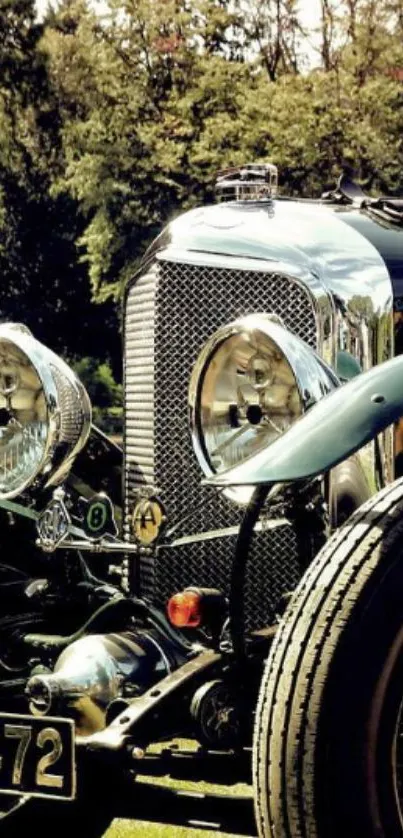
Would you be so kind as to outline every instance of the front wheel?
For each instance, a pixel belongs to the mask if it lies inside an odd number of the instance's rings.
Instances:
[[[259,836],[268,838],[403,838],[403,480],[399,480],[366,503],[329,541],[305,574],[287,610],[272,648],[263,677],[257,711],[254,744],[254,788]]]

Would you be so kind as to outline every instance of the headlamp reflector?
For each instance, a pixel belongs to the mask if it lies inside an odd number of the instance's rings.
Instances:
[[[192,373],[189,392],[193,445],[204,473],[209,476],[232,468],[267,447],[292,426],[307,408],[337,384],[337,379],[321,360],[303,341],[286,329],[273,317],[263,314],[246,316],[218,330],[202,349]],[[251,490],[234,489],[230,491],[232,498],[242,503],[249,499]]]
[[[28,329],[18,324],[1,324],[0,329],[0,499],[12,498],[28,488],[40,475],[46,485],[52,485],[61,481],[68,471],[74,458],[86,441],[90,429],[91,408],[88,396],[84,388],[67,364],[33,337]]]

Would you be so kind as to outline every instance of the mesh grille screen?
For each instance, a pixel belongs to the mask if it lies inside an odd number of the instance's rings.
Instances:
[[[270,312],[281,316],[285,325],[316,349],[316,324],[311,301],[304,289],[287,278],[257,271],[247,271],[162,262],[133,284],[128,295],[125,326],[126,472],[126,520],[140,486],[145,483],[155,487],[166,508],[170,526],[179,524],[176,537],[237,526],[243,512],[216,491],[200,485],[201,471],[192,447],[189,431],[187,397],[190,374],[201,348],[216,329],[239,316],[256,312]],[[143,593],[162,603],[170,593],[187,584],[202,584],[227,590],[230,566],[236,535],[160,550],[155,560],[143,561],[140,579]],[[262,625],[273,614],[281,593],[295,586],[299,574],[293,526],[284,526],[255,536],[249,568],[247,606]]]
[[[280,599],[283,593],[294,589],[300,575],[295,532],[291,525],[280,526],[271,532],[255,533],[248,556],[247,577],[245,592],[245,608],[246,622],[249,627],[257,628],[274,621]],[[215,539],[206,543],[200,542],[190,545],[183,545],[162,549],[155,564],[154,583],[160,601],[163,605],[172,593],[185,587],[192,585],[217,588],[228,595],[230,578],[230,561],[235,549],[236,536],[234,535],[222,540]]]

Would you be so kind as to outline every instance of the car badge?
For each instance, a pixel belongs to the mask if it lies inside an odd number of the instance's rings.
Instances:
[[[117,529],[112,502],[105,493],[99,493],[86,500],[81,497],[80,502],[82,517],[81,526],[86,536],[90,539],[95,541],[101,539],[106,535],[110,535],[115,536],[117,533]]]
[[[37,521],[37,529],[40,545],[44,551],[51,552],[56,549],[67,536],[71,522],[71,519],[62,498],[54,496],[52,500],[40,515]]]
[[[141,544],[146,546],[150,545],[156,541],[160,535],[166,521],[165,511],[160,501],[155,497],[143,497],[138,502],[134,508],[131,521],[132,527],[132,532],[136,540]]]

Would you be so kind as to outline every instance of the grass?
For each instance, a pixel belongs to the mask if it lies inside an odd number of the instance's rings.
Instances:
[[[211,782],[174,779],[167,775],[155,777],[139,775],[133,786],[132,807],[129,817],[116,818],[103,838],[174,838],[239,838],[255,834],[251,817],[251,787],[246,783],[237,783],[231,786],[217,785]],[[141,818],[146,818],[149,811],[151,820],[159,818],[158,811],[161,803],[161,822],[154,822],[136,819],[136,793],[139,802]],[[182,741],[174,744],[181,749],[194,750],[196,744]],[[180,820],[185,821],[186,825],[175,824],[175,811]],[[162,751],[160,746],[149,749],[153,753]],[[166,823],[172,816],[173,823]],[[150,801],[145,800],[150,793]],[[230,831],[239,828],[240,832]],[[206,826],[200,827],[202,821]]]
[[[110,828],[105,834],[104,838],[207,838],[238,838],[238,836],[234,833],[228,833],[214,830],[214,831],[189,827],[182,827],[175,825],[166,825],[154,824],[142,821],[132,821],[116,819]],[[242,834],[239,838],[246,838]]]

